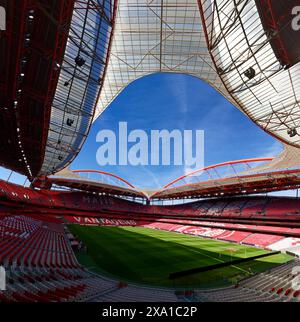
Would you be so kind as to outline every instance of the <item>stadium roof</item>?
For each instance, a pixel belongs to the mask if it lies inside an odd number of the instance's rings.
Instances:
[[[0,103],[1,113],[0,124],[1,134],[0,165],[26,175],[31,180],[38,176],[56,172],[67,166],[78,154],[89,131],[109,57],[109,51],[116,10],[115,1],[74,0],[32,1],[5,0],[0,3],[6,9],[7,27],[5,31],[1,31],[0,64]]]
[[[209,166],[187,175],[182,176],[161,187],[153,190],[138,188],[134,186],[125,180],[113,174],[100,171],[90,170],[79,170],[75,171],[63,170],[53,176],[46,177],[46,182],[49,184],[68,188],[120,196],[140,197],[150,199],[171,199],[194,198],[204,198],[219,197],[265,193],[274,191],[296,189],[300,187],[300,169],[299,164],[300,150],[296,148],[287,146],[281,154],[275,158],[262,158],[231,161]],[[89,175],[96,172],[102,176],[97,179]],[[86,177],[82,176],[85,173],[90,174]],[[111,181],[112,177],[116,181]]]
[[[86,178],[79,175],[76,173],[92,173],[98,171],[90,170],[76,171],[72,171],[68,169],[63,169],[63,170],[45,179],[46,183],[51,185],[54,184],[60,187],[66,187],[79,190],[114,195],[123,196],[138,197],[147,198],[143,191],[141,191],[137,188],[125,180],[113,174],[99,171],[104,175],[116,179],[116,183],[97,181],[90,178]],[[37,180],[33,183],[36,187],[40,184],[45,184],[45,182]]]
[[[251,0],[163,0],[145,1],[119,0],[115,28],[107,71],[94,118],[97,118],[119,93],[131,82],[145,75],[158,72],[169,72],[190,74],[207,82],[217,90],[263,129],[286,143],[300,146],[300,139],[298,133],[300,112],[298,94],[300,90],[299,72],[300,74],[298,35],[292,28],[292,8],[300,3],[296,0],[257,1]]]
[[[299,107],[300,79],[299,35],[293,25],[293,8],[299,4],[298,0],[278,0],[274,1],[256,0],[111,0],[81,0],[53,1],[50,7],[45,3],[37,1],[35,5],[26,2],[20,7],[15,1],[6,1],[8,26],[3,38],[7,45],[1,52],[1,62],[12,67],[0,78],[1,104],[5,110],[0,124],[3,130],[0,161],[2,165],[27,175],[31,180],[35,177],[55,173],[69,165],[79,152],[88,134],[91,124],[129,83],[145,75],[158,72],[166,72],[190,74],[207,82],[264,130],[287,144],[300,147],[299,130],[300,111]],[[43,27],[48,28],[50,36],[42,42],[39,32]],[[27,101],[33,97],[35,102]],[[7,89],[7,84],[14,85]]]
[[[99,94],[103,81],[109,57],[109,52],[116,9],[116,1],[100,1],[86,0],[80,1],[76,0],[74,4],[74,10],[69,30],[66,48],[60,70],[60,74],[57,85],[51,108],[51,115],[49,129],[43,163],[38,175],[43,175],[56,172],[62,169],[72,162],[79,152],[88,134],[91,124]]]

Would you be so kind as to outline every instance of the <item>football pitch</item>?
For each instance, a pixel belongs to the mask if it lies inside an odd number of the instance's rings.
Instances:
[[[155,230],[139,227],[114,227],[92,226],[69,225],[69,230],[87,246],[87,251],[77,251],[76,255],[80,263],[92,271],[116,278],[120,281],[159,286],[191,288],[207,288],[228,286],[244,278],[286,262],[293,258],[287,254],[277,254],[255,260],[251,260],[237,265],[232,265],[183,277],[173,280],[168,279],[170,273],[222,263],[242,258],[246,258],[268,253],[268,251],[253,247],[171,232]]]

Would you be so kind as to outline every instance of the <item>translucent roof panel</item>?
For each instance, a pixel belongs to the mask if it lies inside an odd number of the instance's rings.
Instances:
[[[299,107],[300,79],[300,63],[290,66],[283,65],[276,55],[272,44],[277,39],[277,52],[284,49],[280,47],[286,39],[280,38],[280,34],[283,29],[292,28],[292,14],[291,5],[299,1],[289,0],[268,2],[259,0],[241,0],[237,1],[227,0],[200,0],[205,29],[212,58],[228,93],[232,98],[237,106],[265,130],[287,143],[300,146],[299,127],[300,111]],[[262,24],[267,22],[261,18],[256,3],[264,3],[273,19],[272,24],[274,29],[266,30]],[[289,42],[293,42],[292,47],[299,48],[299,35],[294,39],[291,31]],[[280,5],[281,11],[275,19],[275,8]],[[286,20],[284,25],[280,27],[280,20]],[[290,136],[289,131],[293,129],[297,131]],[[267,15],[267,11],[262,13]]]
[[[183,73],[193,75],[209,83],[224,96],[265,130],[287,143],[300,146],[300,139],[298,134],[300,115],[299,105],[300,81],[300,67],[299,63],[289,68],[284,67],[276,56],[270,43],[273,37],[279,35],[270,35],[264,28],[255,0],[189,0],[185,1],[167,0],[162,1],[128,0],[119,0],[118,5],[115,30],[107,73],[97,106],[95,120],[117,95],[131,82],[145,75],[157,72],[164,72]],[[251,79],[245,76],[247,70],[254,71],[255,75]],[[283,9],[289,1],[280,1]],[[283,16],[290,15],[289,11],[282,11]],[[288,132],[292,129],[297,131],[291,136]]]
[[[101,0],[83,0],[76,2],[66,50],[57,88],[52,106],[51,120],[44,163],[40,174],[54,173],[68,165],[79,152],[88,133],[92,120],[96,119],[123,89],[133,81],[146,75],[159,72],[180,73],[192,75],[207,82],[262,128],[284,142],[299,147],[300,145],[299,130],[300,114],[299,104],[300,82],[300,65],[295,54],[299,45],[299,38],[290,38],[288,46],[294,57],[294,62],[290,66],[282,63],[290,58],[287,51],[285,60],[281,60],[280,56],[288,34],[285,29],[290,26],[291,5],[299,0],[280,0],[276,1],[250,0],[122,0],[115,1]],[[79,68],[73,61],[78,56],[84,57],[85,64]],[[268,29],[269,20],[275,25],[274,30]],[[269,12],[273,15],[265,17]]]
[[[84,0],[80,1],[75,1],[75,6],[68,35],[68,39],[64,55],[62,66],[57,66],[60,70],[60,75],[51,108],[51,116],[45,154],[42,168],[39,175],[45,175],[50,173],[54,173],[67,166],[78,154],[87,136],[93,117],[105,70],[108,54],[107,56],[112,29],[114,5],[114,1],[100,0],[96,1],[92,0]]]
[[[140,0],[136,1],[130,0],[119,0],[115,28],[109,62],[103,88],[100,95],[95,116],[95,120],[116,96],[131,82],[145,75],[158,72],[164,72],[183,73],[193,75],[209,83],[229,99],[225,89],[216,71],[207,48],[205,37],[202,26],[199,8],[197,0],[179,1],[181,0],[150,1]]]

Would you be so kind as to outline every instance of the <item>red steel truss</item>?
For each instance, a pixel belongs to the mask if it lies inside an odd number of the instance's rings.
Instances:
[[[170,182],[160,189],[152,190],[145,190],[137,188],[122,178],[114,174],[96,170],[76,170],[66,175],[63,174],[49,177],[44,179],[42,186],[49,188],[54,185],[67,188],[93,192],[116,196],[129,196],[133,197],[159,200],[168,199],[203,198],[211,198],[241,195],[245,195],[293,189],[298,189],[300,186],[300,169],[267,169],[268,162],[275,159],[269,158],[259,158],[231,161],[209,166],[178,178]],[[72,173],[97,173],[117,179],[117,183],[107,183],[103,179],[99,180],[72,175]],[[231,174],[224,174],[223,170],[228,168]],[[266,164],[266,169],[262,164]],[[254,163],[257,167],[252,167]],[[193,181],[188,180],[193,179]]]
[[[255,158],[240,160],[224,162],[217,164],[205,167],[192,172],[185,175],[181,176],[178,178],[163,186],[164,189],[168,188],[172,186],[180,181],[182,181],[187,178],[196,175],[200,173],[206,172],[210,178],[211,176],[209,170],[215,169],[216,173],[217,169],[226,166],[230,166],[232,169],[234,173],[235,171],[234,165],[238,165],[242,164],[247,166],[250,164],[260,162],[272,161],[275,158],[268,157],[264,157],[266,158]],[[222,177],[217,173],[219,178]]]

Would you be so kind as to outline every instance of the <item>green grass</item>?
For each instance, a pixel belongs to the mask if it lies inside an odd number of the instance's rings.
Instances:
[[[201,287],[206,288],[227,286],[243,278],[250,276],[254,273],[263,271],[292,259],[290,255],[279,254],[240,264],[197,274],[175,280],[168,279],[170,273],[188,269],[207,266],[240,258],[245,258],[268,253],[268,251],[247,246],[175,233],[138,227],[108,227],[69,225],[71,232],[84,242],[88,249],[87,253],[80,252],[76,254],[80,263],[93,271],[115,277],[120,280],[159,286],[176,287]]]

